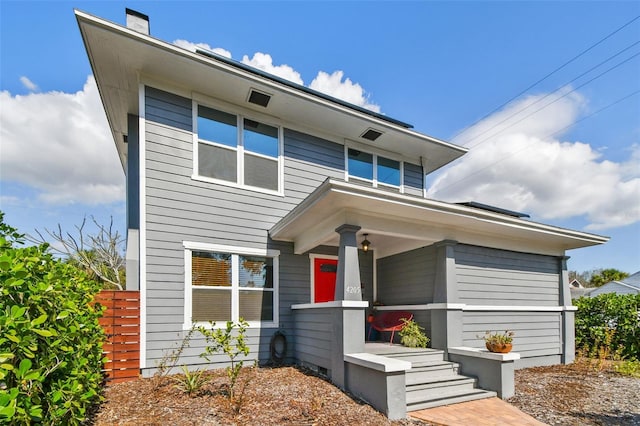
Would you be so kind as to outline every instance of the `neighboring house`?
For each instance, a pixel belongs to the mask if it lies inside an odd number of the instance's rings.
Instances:
[[[639,271],[620,281],[612,281],[599,287],[594,289],[589,293],[589,297],[593,297],[607,293],[614,293],[622,295],[627,294],[640,294],[640,271]]]
[[[570,289],[571,299],[577,299],[584,296],[589,296],[594,289],[595,288],[575,288],[571,287]]]
[[[149,377],[166,353],[176,347],[192,324],[247,319],[250,358],[264,362],[270,359],[270,343],[278,330],[287,338],[286,360],[306,365],[328,375],[335,384],[361,395],[391,417],[402,417],[410,402],[392,389],[405,385],[405,373],[412,364],[368,353],[372,345],[365,344],[365,317],[374,301],[382,303],[380,310],[409,310],[431,338],[431,346],[446,358],[484,347],[480,336],[487,330],[515,330],[514,350],[520,357],[478,356],[489,363],[499,359],[517,367],[571,362],[574,358],[574,309],[571,305],[565,250],[605,243],[608,238],[524,220],[519,214],[474,203],[456,204],[426,199],[426,176],[463,155],[468,150],[417,132],[406,123],[360,108],[207,51],[194,53],[148,35],[148,17],[128,10],[126,27],[77,11],[76,15],[127,182],[127,288],[141,290],[141,371]],[[203,340],[194,338],[179,361],[195,368],[202,363]],[[227,365],[223,355],[214,358],[212,368]],[[360,245],[365,239],[370,243],[365,251]],[[366,394],[381,389],[386,395]]]
[[[571,289],[575,289],[579,288],[580,289],[585,288],[579,280],[574,278],[569,284],[569,285]]]

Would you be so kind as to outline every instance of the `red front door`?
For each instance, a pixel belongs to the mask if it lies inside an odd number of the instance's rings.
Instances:
[[[337,259],[326,259],[316,258],[314,261],[314,302],[317,303],[330,301],[334,301],[337,271]]]

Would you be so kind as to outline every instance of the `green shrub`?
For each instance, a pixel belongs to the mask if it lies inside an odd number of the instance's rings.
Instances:
[[[424,333],[424,328],[420,326],[413,320],[408,320],[404,318],[400,318],[404,325],[402,329],[399,333],[401,337],[401,342],[404,346],[408,347],[417,348],[426,348],[428,343],[430,340]]]
[[[99,290],[99,285],[73,266],[55,258],[47,251],[47,244],[31,247],[16,247],[23,244],[23,237],[14,229],[4,223],[4,215],[0,211],[0,423],[23,424],[37,423],[75,425],[86,419],[88,408],[99,400],[103,377],[101,372],[103,331],[98,322],[103,308],[92,304],[93,297]]]
[[[186,393],[190,396],[193,396],[198,393],[205,384],[209,381],[208,377],[204,375],[205,371],[199,369],[192,372],[184,365],[182,367],[183,374],[175,376],[173,378],[176,388]]]
[[[199,327],[198,330],[205,338],[206,345],[205,351],[199,356],[209,361],[213,355],[221,351],[228,357],[231,365],[226,369],[229,380],[229,398],[234,401],[234,389],[243,366],[243,360],[235,360],[241,353],[245,356],[249,355],[250,349],[246,342],[245,333],[249,325],[244,319],[240,318],[237,324],[232,321],[228,321],[225,328],[215,328],[215,322],[211,322],[209,327]],[[236,329],[235,337],[233,332]]]
[[[615,354],[624,359],[640,359],[640,294],[634,295],[621,295],[609,293],[599,295],[593,298],[583,297],[574,301],[574,305],[578,307],[575,319],[576,343],[576,349],[594,356],[599,356],[598,352],[604,350]]]

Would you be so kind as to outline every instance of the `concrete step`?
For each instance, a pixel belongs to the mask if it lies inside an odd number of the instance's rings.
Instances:
[[[438,378],[434,378],[426,382],[406,386],[406,400],[408,405],[423,401],[427,401],[440,398],[444,396],[455,395],[461,393],[473,392],[475,389],[476,380],[465,376],[456,375],[446,379]]]
[[[481,399],[496,397],[497,396],[496,392],[482,390],[480,389],[475,389],[471,391],[461,391],[457,393],[453,393],[446,395],[442,395],[438,398],[421,401],[417,401],[407,405],[407,411],[413,411],[460,403]]]
[[[380,355],[392,358],[411,362],[412,364],[436,362],[444,362],[444,351],[436,350],[431,350],[427,351],[402,352],[394,353],[386,353]]]
[[[440,361],[442,362],[420,363],[420,367],[413,366],[410,370],[406,372],[406,385],[412,385],[431,382],[435,379],[442,379],[454,377],[458,375],[459,365],[455,363]]]

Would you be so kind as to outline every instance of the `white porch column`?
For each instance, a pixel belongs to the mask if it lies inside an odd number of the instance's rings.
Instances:
[[[352,225],[344,224],[334,230],[340,234],[339,256],[335,292],[335,300],[362,301],[360,271],[358,256],[358,246],[356,236],[357,231],[362,227]]]
[[[575,359],[575,312],[563,309],[561,316],[562,355],[561,363],[565,364],[571,364]],[[569,256],[559,257],[560,297],[559,301],[561,306],[571,306],[572,304],[569,286],[567,263]]]

